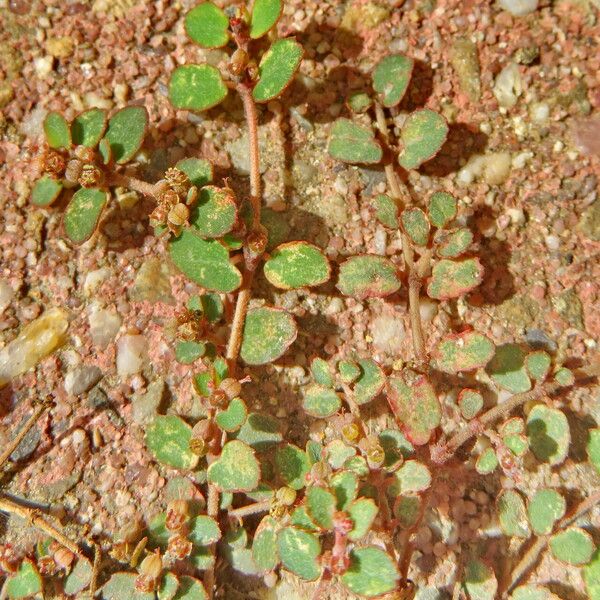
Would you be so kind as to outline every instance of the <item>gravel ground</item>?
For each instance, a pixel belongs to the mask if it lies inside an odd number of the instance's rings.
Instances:
[[[341,165],[326,155],[326,143],[332,121],[343,112],[348,92],[366,86],[372,66],[387,52],[405,52],[417,60],[416,73],[403,109],[426,106],[442,112],[450,124],[450,136],[441,153],[407,180],[417,204],[424,203],[432,191],[445,190],[459,197],[461,218],[473,228],[486,271],[483,286],[464,301],[423,304],[429,346],[460,322],[474,325],[498,343],[515,340],[542,343],[575,367],[596,360],[600,323],[600,13],[596,0],[540,0],[533,12],[517,17],[492,1],[289,0],[278,33],[296,36],[307,52],[298,77],[285,96],[260,112],[265,203],[289,231],[287,239],[307,239],[322,246],[332,261],[364,251],[397,257],[401,239],[375,223],[368,203],[373,194],[385,190],[383,171]],[[5,442],[30,413],[32,398],[53,392],[57,404],[20,447],[15,469],[5,477],[5,490],[38,503],[63,505],[68,532],[77,536],[86,531],[108,541],[124,523],[164,510],[166,482],[176,474],[154,463],[143,443],[144,412],[163,401],[181,415],[194,417],[200,408],[190,386],[190,368],[173,361],[173,316],[196,286],[186,281],[164,260],[164,243],[154,237],[148,223],[151,202],[112,203],[96,236],[82,247],[70,248],[61,234],[61,208],[39,210],[28,204],[44,117],[49,110],[61,110],[68,119],[88,107],[117,108],[131,102],[147,106],[152,127],[143,154],[145,179],[156,180],[165,168],[185,156],[201,156],[213,162],[218,176],[231,175],[235,190],[247,190],[248,162],[241,104],[232,95],[223,105],[200,116],[172,110],[167,98],[167,81],[176,64],[204,60],[216,65],[224,59],[220,50],[202,51],[185,39],[182,17],[193,2],[114,0],[0,0],[0,346],[10,343],[26,325],[54,306],[64,311],[53,319],[69,321],[63,345],[0,391],[0,440]],[[406,298],[394,304],[376,299],[362,302],[337,296],[332,283],[312,291],[274,293],[259,277],[255,297],[292,310],[303,332],[282,363],[252,372],[251,405],[284,418],[291,440],[306,441],[309,425],[298,404],[311,355],[332,356],[351,348],[390,367],[411,354]],[[455,567],[474,544],[492,561],[511,551],[496,534],[494,499],[499,489],[512,484],[500,477],[477,483],[464,468],[455,474],[449,469],[434,492],[436,506],[417,534],[418,555],[412,576],[436,598],[450,590]],[[559,472],[531,471],[529,485],[562,485],[574,498],[599,485],[599,477],[582,463],[575,447]],[[586,598],[580,573],[545,557],[531,581],[551,581],[555,594],[573,600]],[[576,390],[565,407],[574,428],[582,434],[600,420],[600,399],[596,388]],[[26,552],[39,537],[37,531],[10,517],[1,535]],[[260,597],[263,593],[246,589],[239,582],[224,585],[222,598]],[[310,592],[285,578],[276,596],[305,599]],[[138,354],[133,366],[117,368],[117,354],[131,348]],[[453,430],[452,398],[447,398],[445,430]],[[598,533],[600,512],[589,515]]]

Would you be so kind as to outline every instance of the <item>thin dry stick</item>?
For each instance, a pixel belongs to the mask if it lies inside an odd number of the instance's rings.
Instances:
[[[23,439],[38,420],[53,404],[51,397],[47,396],[46,398],[36,405],[32,414],[15,437],[0,455],[0,468],[4,465],[9,458],[19,445]]]
[[[157,199],[162,187],[155,184],[152,184],[123,173],[114,173],[110,175],[107,184],[127,188],[149,197]]]
[[[32,525],[46,533],[73,553],[79,556],[83,556],[83,553],[76,543],[67,538],[62,532],[53,525],[44,519],[37,511],[20,505],[4,497],[0,498],[0,511],[14,514],[30,522]]]
[[[546,547],[552,534],[539,537],[519,562],[511,574],[511,581],[506,591],[511,592],[527,572],[528,572],[534,567],[540,555]],[[582,501],[571,514],[561,519],[555,527],[554,532],[559,531],[576,521],[577,519],[590,510],[600,501],[600,490]]]
[[[420,293],[425,263],[418,268],[415,262],[413,247],[409,238],[405,233],[401,231],[402,249],[408,273],[409,289],[409,311],[414,351],[417,361],[422,364],[426,359],[425,344],[420,312]],[[388,157],[385,163],[384,168],[391,195],[400,208],[410,202],[410,196],[406,188],[399,178],[392,162]],[[376,102],[375,109],[377,126],[389,150],[389,133],[383,109],[380,104]]]
[[[269,511],[271,507],[271,500],[265,500],[231,510],[228,513],[230,517],[237,518],[241,518],[263,512]]]
[[[99,572],[101,564],[102,552],[100,545],[94,541],[94,559],[93,563],[92,572],[89,589],[91,598],[94,598],[97,592],[98,585],[98,580]]]

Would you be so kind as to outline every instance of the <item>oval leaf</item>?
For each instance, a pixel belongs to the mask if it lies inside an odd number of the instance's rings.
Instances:
[[[345,118],[340,118],[335,121],[332,127],[328,147],[329,154],[334,158],[341,161],[351,163],[357,163],[372,164],[381,162],[383,154],[382,148],[375,138],[372,129],[354,123],[350,120]]]
[[[531,449],[538,460],[547,462],[551,465],[561,464],[567,456],[571,439],[569,426],[566,416],[559,410],[539,404],[532,408],[527,419],[527,434]]]
[[[237,268],[230,263],[228,251],[217,240],[204,240],[190,230],[184,230],[179,237],[169,240],[169,249],[171,258],[176,266],[185,275],[203,287],[211,290],[226,293],[234,291],[241,285],[242,279],[241,275]]]
[[[50,206],[59,196],[63,188],[63,183],[55,179],[48,175],[43,175],[34,185],[31,195],[31,203],[40,207]]]
[[[374,399],[383,389],[386,382],[386,378],[384,373],[380,366],[375,361],[368,359],[359,360],[360,374],[353,387],[354,400],[359,405],[367,403]]]
[[[71,132],[72,140],[75,145],[82,145],[91,148],[95,148],[98,144],[104,133],[107,125],[107,116],[106,111],[97,108],[93,108],[78,115],[71,124]]]
[[[247,408],[244,402],[241,398],[233,398],[226,410],[218,412],[215,418],[217,425],[223,430],[227,432],[233,432],[239,430],[247,418]]]
[[[343,295],[352,296],[361,300],[371,297],[384,297],[397,291],[400,287],[400,281],[397,274],[397,268],[389,259],[374,255],[358,255],[350,258],[340,265],[337,287]]]
[[[59,113],[54,111],[48,113],[43,123],[44,132],[48,145],[52,148],[59,149],[63,148],[68,150],[71,146],[71,135],[69,125],[64,117]]]
[[[11,600],[18,600],[32,597],[42,592],[42,579],[35,564],[30,559],[23,559],[17,571],[9,577],[6,583],[5,589],[8,596]]]
[[[445,141],[448,133],[448,126],[444,118],[433,110],[423,109],[414,112],[407,118],[402,128],[400,137],[403,144],[403,148],[398,158],[399,164],[406,169],[414,169],[435,156],[441,148]]]
[[[292,444],[288,444],[277,449],[275,455],[275,465],[278,476],[285,485],[293,489],[298,490],[302,488],[306,485],[306,476],[309,472],[311,467],[311,463],[306,452],[300,448]]]
[[[457,202],[455,198],[446,192],[436,192],[431,197],[428,211],[430,221],[436,228],[443,228],[455,218],[457,213]]]
[[[549,542],[550,549],[555,558],[565,563],[576,566],[580,566],[589,562],[595,550],[595,544],[590,534],[581,528],[577,527],[569,527],[569,528],[552,536]]]
[[[191,184],[195,186],[199,189],[208,184],[213,178],[213,167],[211,163],[203,159],[191,157],[178,161],[175,166],[187,175],[190,180]]]
[[[380,94],[382,99],[382,104],[386,107],[393,107],[400,103],[404,96],[411,78],[414,66],[414,60],[403,55],[398,54],[387,56],[378,63],[373,72],[373,89]]]
[[[432,355],[435,367],[440,370],[452,374],[464,371],[468,371],[483,367],[494,357],[494,344],[484,335],[474,331],[450,335],[442,339],[435,349]]]
[[[208,481],[218,487],[221,491],[229,492],[252,491],[257,487],[260,479],[260,466],[253,449],[243,442],[236,439],[225,444],[218,460],[209,465],[207,473]]]
[[[595,468],[600,475],[600,428],[595,428],[590,430],[589,431],[589,437],[586,448],[587,449],[588,457],[591,463]]]
[[[231,231],[236,223],[237,217],[237,207],[234,194],[232,190],[228,188],[221,188],[211,185],[201,188],[199,197],[190,214],[190,223],[202,238],[218,238]]]
[[[302,46],[292,38],[276,40],[263,56],[259,65],[259,79],[253,90],[252,94],[255,100],[260,103],[265,103],[281,95],[292,80],[301,63],[303,52]]]
[[[455,258],[465,253],[473,241],[473,232],[469,229],[465,227],[445,231],[437,232],[441,235],[436,235],[434,240],[437,245],[436,252],[439,257],[444,258]]]
[[[207,600],[208,596],[201,581],[191,576],[180,576],[180,585],[173,599],[174,600]]]
[[[430,224],[425,212],[418,208],[408,208],[401,212],[401,220],[402,226],[405,232],[414,244],[418,246],[426,246],[429,239]]]
[[[268,515],[263,518],[258,527],[253,538],[252,547],[252,555],[257,566],[264,571],[271,571],[276,568],[279,561],[277,542],[277,521],[272,517]]]
[[[529,502],[527,508],[530,523],[534,532],[538,535],[547,535],[551,533],[554,527],[556,521],[564,516],[566,509],[566,503],[564,498],[554,489],[541,489],[536,492]]]
[[[283,8],[283,4],[281,0],[255,0],[252,10],[250,25],[250,38],[257,39],[265,35],[271,29],[272,29],[279,19]]]
[[[520,494],[513,490],[507,490],[498,497],[497,504],[500,526],[505,535],[515,537],[525,538],[529,537],[529,526],[524,502]]]
[[[153,592],[144,593],[136,591],[135,586],[135,582],[138,575],[134,573],[119,572],[113,574],[109,580],[102,588],[102,598],[105,600],[154,600],[155,596]]]
[[[361,498],[352,502],[347,509],[348,514],[354,523],[354,527],[347,536],[351,541],[356,541],[362,538],[367,534],[377,515],[378,509],[374,501],[370,498]]]
[[[385,226],[394,229],[399,227],[398,212],[398,205],[396,201],[386,194],[378,194],[372,201],[372,205],[375,210],[375,217]]]
[[[184,421],[175,415],[158,415],[149,425],[146,430],[145,439],[148,449],[160,463],[179,469],[193,469],[198,461],[198,456],[191,452],[189,445],[192,435],[192,428]]]
[[[518,344],[505,344],[496,348],[494,357],[488,365],[486,370],[497,385],[513,393],[521,393],[531,390],[531,383],[524,365],[525,357],[525,353]]]
[[[309,415],[321,418],[325,418],[337,413],[341,406],[341,400],[338,394],[332,389],[319,384],[315,384],[308,387],[304,393],[303,404],[303,408]]]
[[[80,188],[72,197],[66,209],[64,216],[64,226],[67,237],[75,244],[80,244],[86,241],[91,237],[95,230],[108,198],[107,192],[94,188]]]
[[[480,560],[471,560],[467,565],[465,572],[464,586],[471,600],[495,600],[498,585],[497,580],[493,570]]]
[[[393,591],[396,587],[400,575],[394,562],[387,553],[377,546],[366,546],[359,548],[354,548],[350,553],[350,566],[341,579],[344,585],[353,593],[369,597],[381,595]]]
[[[264,274],[268,281],[276,287],[287,290],[320,285],[329,279],[331,270],[328,260],[318,247],[307,242],[290,242],[279,246],[274,250],[264,266]]]
[[[307,511],[312,520],[321,528],[328,530],[333,528],[333,517],[336,510],[336,498],[332,493],[321,487],[315,486],[308,489],[306,496],[307,500]]]
[[[466,420],[473,419],[482,410],[484,402],[482,394],[476,390],[472,389],[463,389],[459,394],[457,401],[461,414]]]
[[[440,300],[455,298],[463,295],[472,290],[480,284],[483,278],[483,267],[478,258],[471,258],[460,261],[444,260],[437,261],[432,270],[432,275],[427,288],[427,294],[432,298]]]
[[[229,37],[228,32],[229,20],[226,14],[212,2],[202,2],[188,12],[185,18],[185,31],[192,41],[205,48],[219,48],[227,44]]]
[[[135,106],[129,106],[120,110],[110,118],[105,136],[110,146],[112,159],[119,164],[125,163],[132,159],[141,147],[144,139],[145,132],[148,122],[148,115],[145,107]]]
[[[277,538],[277,545],[280,558],[283,565],[286,569],[304,579],[310,581],[315,580],[321,575],[321,567],[318,560],[321,550],[320,544],[318,538],[312,534],[294,527],[289,526],[280,531]]]
[[[169,84],[169,97],[174,107],[178,109],[185,109],[195,111],[202,111],[214,107],[224,100],[227,95],[228,91],[217,68],[207,64],[197,65],[193,64],[178,67],[172,74]]]
[[[295,341],[297,334],[297,328],[294,318],[286,311],[270,307],[262,307],[249,310],[246,317],[240,355],[245,362],[250,365],[266,364],[274,361],[284,354],[288,347]]]

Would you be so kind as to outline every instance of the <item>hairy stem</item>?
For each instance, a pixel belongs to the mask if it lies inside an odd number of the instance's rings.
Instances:
[[[53,404],[53,402],[50,396],[49,396],[36,405],[32,414],[15,437],[0,455],[0,468],[4,465],[14,451],[19,445],[23,439],[38,420]]]
[[[271,504],[271,500],[266,500],[258,502],[231,510],[228,513],[229,516],[233,518],[241,518],[252,515],[264,512],[269,511]]]
[[[31,509],[23,506],[4,497],[0,497],[0,511],[16,515],[26,520],[34,526],[47,534],[69,550],[74,554],[80,556],[84,555],[76,543],[72,541],[68,538],[57,528],[40,515],[37,510]]]
[[[403,231],[401,235],[403,255],[408,273],[409,291],[409,312],[413,344],[416,359],[419,364],[424,364],[426,360],[425,344],[420,312],[420,292],[422,284],[422,269],[418,268],[415,262],[414,249],[408,236]],[[384,168],[391,196],[397,203],[399,210],[410,203],[410,195],[406,187],[397,175],[393,162],[393,155],[389,150],[389,132],[382,106],[376,102],[375,109],[377,126],[387,147]]]
[[[507,592],[512,591],[523,577],[535,566],[539,557],[546,547],[552,534],[539,537],[522,558],[512,572]],[[575,522],[581,516],[593,508],[596,504],[600,502],[600,490],[584,500],[568,515],[561,519],[555,527],[553,533],[555,533]]]
[[[132,176],[122,173],[112,173],[107,180],[108,185],[123,187],[137,192],[145,196],[148,196],[156,200],[162,190],[162,186],[149,183]]]

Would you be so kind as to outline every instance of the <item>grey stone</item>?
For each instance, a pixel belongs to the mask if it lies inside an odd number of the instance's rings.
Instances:
[[[95,409],[102,409],[106,408],[110,405],[107,394],[102,389],[98,387],[94,387],[90,392],[88,396],[88,407]]]
[[[41,437],[40,431],[37,426],[33,426],[10,456],[10,460],[14,462],[25,460],[31,456],[39,444]],[[21,421],[16,431],[20,431],[29,417],[27,414]]]
[[[163,399],[165,391],[165,383],[162,379],[158,379],[149,385],[145,394],[137,394],[132,397],[132,403],[133,411],[132,415],[135,422],[141,425],[149,423],[156,415]]]
[[[534,328],[526,329],[525,340],[530,347],[537,350],[545,350],[551,352],[555,352],[559,346],[550,338],[547,335],[544,331]]]
[[[76,395],[80,395],[88,391],[98,383],[103,375],[101,369],[94,365],[79,365],[66,374],[64,382],[65,391],[69,394]]]

